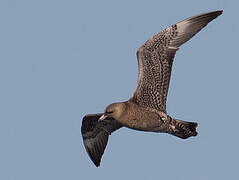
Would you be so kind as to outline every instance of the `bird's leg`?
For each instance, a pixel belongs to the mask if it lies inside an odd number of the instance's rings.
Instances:
[[[168,115],[165,113],[161,111],[162,112],[159,112],[161,120],[163,121],[163,124],[164,122],[165,124],[168,119]]]

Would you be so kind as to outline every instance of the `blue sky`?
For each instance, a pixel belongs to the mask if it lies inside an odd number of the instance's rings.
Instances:
[[[189,0],[175,1],[150,0],[146,1],[109,1],[105,0],[97,1],[78,1],[74,0],[64,1],[50,0],[32,1],[1,0],[0,5],[0,144],[0,179],[7,180],[26,180],[55,179],[62,180],[69,179],[73,180],[86,179],[177,179],[181,180],[190,179],[198,180],[225,179],[237,179],[239,143],[238,145],[238,93],[239,89],[238,80],[239,75],[238,46],[238,9],[239,3],[235,1],[219,0],[209,0],[193,1]],[[82,117],[86,114],[102,112],[107,105],[113,102],[126,100],[131,96],[136,85],[137,77],[137,69],[136,50],[149,38],[166,27],[191,16],[218,9],[223,9],[224,13],[188,42],[177,52],[173,69],[167,104],[168,112],[171,116],[179,119],[199,122],[198,136],[184,140],[165,134],[159,134],[139,132],[124,128],[112,135],[102,160],[101,168],[95,168],[84,150],[80,129]]]

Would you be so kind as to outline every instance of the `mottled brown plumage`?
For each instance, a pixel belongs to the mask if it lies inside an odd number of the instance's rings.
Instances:
[[[166,103],[173,60],[176,52],[182,44],[187,41],[210,22],[218,16],[222,14],[222,11],[214,11],[189,18],[165,29],[154,36],[138,49],[137,55],[138,61],[138,83],[133,96],[127,101],[119,103],[114,103],[108,106],[103,114],[86,115],[83,119],[82,126],[82,134],[85,147],[90,157],[96,166],[100,166],[100,161],[107,143],[109,135],[114,131],[122,127],[126,127],[137,130],[155,132],[161,132],[168,133],[181,138],[185,139],[189,137],[197,135],[196,129],[197,123],[184,121],[175,119],[166,114]]]

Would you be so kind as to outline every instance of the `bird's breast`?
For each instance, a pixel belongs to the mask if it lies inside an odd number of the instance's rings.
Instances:
[[[162,123],[159,112],[156,111],[158,110],[154,110],[147,108],[141,107],[136,105],[132,105],[128,107],[127,107],[126,111],[122,117],[120,118],[120,122],[127,127],[138,130],[147,131],[154,131],[156,127],[159,127]]]

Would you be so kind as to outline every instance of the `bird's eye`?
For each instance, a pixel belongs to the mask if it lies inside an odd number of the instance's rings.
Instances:
[[[106,111],[106,114],[110,114],[114,112],[113,111]]]

